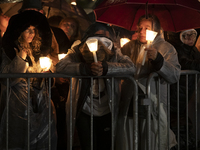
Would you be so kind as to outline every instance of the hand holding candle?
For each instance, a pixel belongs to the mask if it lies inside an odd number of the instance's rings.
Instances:
[[[146,30],[146,36],[147,44],[147,48],[151,47],[150,46],[157,34],[157,32],[149,30]],[[147,51],[145,51],[144,53],[143,62],[142,60],[142,65],[144,65],[146,59]]]
[[[46,57],[41,57],[39,58],[41,69],[42,67],[43,71],[48,71],[50,69],[51,65],[52,62],[50,58]]]
[[[87,46],[88,46],[90,51],[93,52],[94,62],[97,62],[97,58],[96,53],[98,45],[98,39],[90,39],[86,41]]]

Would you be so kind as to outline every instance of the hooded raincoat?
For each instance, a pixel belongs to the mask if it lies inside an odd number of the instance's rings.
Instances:
[[[138,76],[137,74],[137,79],[138,87],[142,90],[145,95],[146,93],[146,86],[147,80],[150,74],[154,72],[155,72],[161,77],[160,92],[160,107],[161,117],[160,128],[161,142],[160,140],[161,149],[163,150],[167,149],[168,144],[167,129],[167,114],[166,116],[167,108],[167,83],[172,84],[170,83],[174,83],[178,81],[180,76],[180,66],[175,48],[172,45],[165,41],[162,35],[158,35],[154,40],[151,46],[158,50],[158,54],[160,59],[158,61],[158,56],[156,60],[151,62],[146,58],[144,66],[141,66],[140,72]],[[151,140],[152,150],[157,150],[158,148],[158,130],[157,121],[158,121],[156,117],[158,116],[158,101],[157,94],[158,90],[154,79],[151,83],[151,94],[150,98],[151,100],[151,114],[152,118],[151,123],[152,123],[151,136],[152,134]],[[138,50],[133,48],[136,45],[138,45],[138,49],[139,51],[142,45],[142,44],[137,41],[139,40],[135,40],[128,43],[123,47],[122,52],[122,53],[127,55],[132,58],[133,51]],[[147,140],[145,128],[146,124],[145,120],[143,121],[142,122],[143,126],[140,133],[141,135],[141,145],[140,149],[143,150],[147,149],[147,143],[146,145]],[[171,131],[170,133],[170,147],[175,146],[176,142],[174,135]],[[123,150],[121,149],[131,150],[131,148],[130,144],[125,144],[123,148],[120,149]],[[129,124],[127,128],[129,131],[132,125],[131,123],[129,127]],[[130,136],[128,132],[127,133],[127,137],[129,137]],[[127,95],[127,99],[131,95]],[[142,64],[138,64],[139,67]],[[137,55],[136,58],[138,57]]]
[[[90,90],[90,83],[86,85],[84,79],[80,80],[77,78],[72,78],[72,89],[71,93],[68,94],[68,99],[66,105],[67,124],[68,134],[69,136],[70,126],[70,121],[72,121],[72,126],[74,131],[74,128],[77,115],[82,111],[83,104],[85,103],[87,95],[86,94],[88,92],[84,92],[85,94],[86,95],[79,95],[84,91]],[[121,54],[121,53],[120,49],[115,48],[117,49],[114,49],[114,55],[108,60],[106,62],[108,65],[108,70],[106,75],[112,76],[117,75],[133,75],[135,71],[135,67],[133,63],[129,57]],[[68,50],[67,56],[59,62],[56,66],[56,70],[58,73],[62,73],[73,76],[79,76],[82,74],[79,67],[82,62],[82,57],[79,49],[79,45],[77,45]],[[114,84],[114,98],[112,102],[112,96],[111,98],[112,92],[112,83],[111,79],[106,79],[105,82],[106,88],[108,95],[110,101],[108,101],[111,112],[111,103],[114,103],[114,127],[116,130],[116,125],[118,114],[119,109],[120,93],[120,79],[115,79]],[[70,105],[72,102],[72,114],[70,114]],[[73,120],[70,120],[70,115],[72,115]],[[72,98],[72,100],[70,100],[70,95]],[[81,98],[81,101],[78,100]],[[122,126],[120,127],[123,128]]]
[[[1,79],[1,86],[0,113],[0,149],[2,150],[6,149],[6,141],[7,121],[7,110],[8,112],[8,149],[18,149],[23,150],[28,149],[29,145],[31,150],[45,150],[49,149],[49,116],[51,117],[50,129],[51,137],[50,136],[51,144],[51,148],[56,150],[57,143],[56,120],[55,113],[55,109],[53,104],[51,101],[51,111],[49,115],[49,106],[48,87],[49,89],[46,79],[40,78],[30,78],[30,106],[28,110],[28,83],[27,78],[10,78],[9,83],[9,88],[8,95],[9,103],[6,108],[7,98],[7,84],[5,79]],[[38,60],[40,56],[43,56],[43,51],[40,51],[37,55],[33,55],[35,62],[34,64],[28,55],[26,60],[24,60],[15,53],[14,47],[18,50],[18,46],[16,42],[21,33],[27,29],[31,25],[37,27],[37,21],[38,12],[34,11],[26,11],[13,17],[18,21],[14,24],[10,24],[5,35],[4,44],[2,50],[2,54],[1,73],[8,73],[12,74],[19,73],[40,73],[42,69],[40,67]],[[30,116],[30,120],[28,120],[28,112],[29,110]],[[28,132],[28,125],[30,129]],[[28,141],[29,137],[31,139]],[[30,145],[27,143],[30,142]]]

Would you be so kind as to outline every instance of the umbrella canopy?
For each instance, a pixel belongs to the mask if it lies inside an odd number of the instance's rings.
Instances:
[[[47,18],[49,18],[53,16],[60,16],[64,18],[67,17],[72,17],[76,19],[80,24],[80,27],[82,31],[84,31],[88,28],[91,23],[89,20],[89,18],[86,13],[82,8],[77,5],[71,5],[66,2],[66,0],[44,0],[43,9],[45,12]]]
[[[0,7],[5,15],[9,17],[10,17],[18,13],[18,11],[22,6],[22,1],[24,0],[20,0],[16,1],[17,0],[13,1],[15,0],[11,1],[5,0],[2,2],[0,2]]]
[[[149,0],[148,3],[148,9],[147,7],[148,13],[150,13],[155,14],[159,19],[162,27],[164,31],[168,31],[177,32],[188,29],[193,28],[199,28],[200,26],[200,22],[197,20],[200,20],[200,11],[198,10],[200,7],[200,3],[196,0],[190,0],[192,1],[184,0]],[[111,24],[119,26],[133,31],[136,30],[136,26],[139,18],[140,16],[145,15],[146,11],[146,8],[145,8],[147,0],[120,0],[116,1],[112,0],[106,0],[98,6],[94,11],[96,18],[97,21]]]
[[[87,15],[84,10],[80,7],[76,5],[76,6],[68,4],[65,0],[42,0],[43,2],[43,9],[47,18],[49,18],[53,16],[60,16],[64,18],[67,17],[74,17],[80,24],[80,29],[83,31],[85,31],[91,23]],[[0,6],[2,10],[5,15],[10,17],[13,15],[17,14],[19,9],[22,7],[22,1],[24,0],[5,0],[2,2],[0,2]]]

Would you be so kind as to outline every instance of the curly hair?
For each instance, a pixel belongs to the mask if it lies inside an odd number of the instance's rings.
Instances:
[[[40,54],[41,38],[39,35],[38,31],[35,27],[35,35],[31,43],[28,43],[28,44],[24,42],[22,35],[22,32],[18,38],[18,42],[20,47],[23,49],[23,48],[27,49],[27,54],[30,58],[32,63],[33,68],[37,67],[36,66],[36,64],[34,56],[38,55]]]

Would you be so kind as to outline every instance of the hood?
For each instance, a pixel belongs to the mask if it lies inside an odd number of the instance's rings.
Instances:
[[[24,31],[31,25],[37,28],[40,36],[42,38],[41,55],[47,55],[50,51],[52,39],[52,35],[51,32],[50,27],[46,18],[44,15],[36,11],[32,10],[28,10],[13,16],[10,18],[8,26],[6,31],[2,39],[2,47],[4,48],[5,52],[10,59],[12,60],[16,55],[14,48],[14,47],[18,49],[16,42],[21,33]]]

